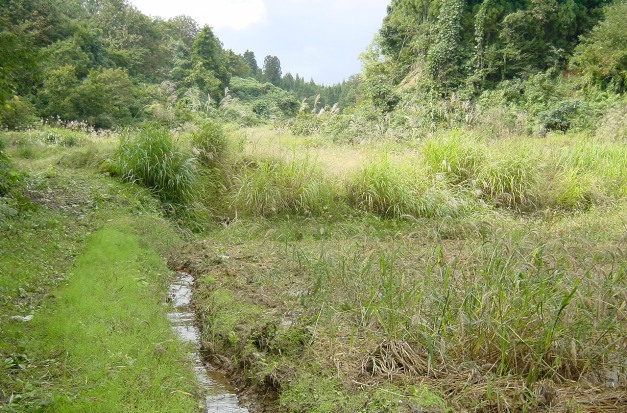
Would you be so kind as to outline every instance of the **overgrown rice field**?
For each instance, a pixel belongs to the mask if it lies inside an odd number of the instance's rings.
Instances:
[[[502,411],[621,411],[625,408],[626,319],[627,149],[621,141],[557,134],[544,138],[492,139],[474,131],[456,130],[436,133],[411,143],[388,140],[335,143],[320,135],[301,137],[274,128],[233,129],[207,125],[177,133],[156,129],[127,133],[118,146],[115,139],[88,139],[67,149],[46,143],[44,135],[17,133],[4,136],[17,163],[34,168],[71,168],[79,176],[95,169],[150,188],[161,202],[162,212],[185,230],[190,241],[170,256],[170,267],[191,271],[196,279],[195,302],[207,360],[231,374],[259,411],[321,412]],[[124,200],[143,212],[146,202],[130,197]],[[46,161],[48,151],[56,152],[57,167]]]

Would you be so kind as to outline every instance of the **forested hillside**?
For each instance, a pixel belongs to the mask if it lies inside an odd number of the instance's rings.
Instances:
[[[627,84],[627,33],[627,5],[624,1],[582,0],[463,1],[459,0],[426,1],[420,0],[393,0],[388,8],[388,13],[371,47],[364,55],[363,92],[380,111],[389,112],[396,108],[401,112],[414,111],[409,116],[429,128],[479,123],[494,115],[511,129],[517,123],[520,132],[542,134],[549,130],[593,130],[609,108],[620,107]]]
[[[340,85],[329,89],[288,73],[283,76],[279,57],[267,56],[260,67],[252,50],[240,56],[224,46],[209,27],[200,27],[191,17],[181,16],[166,20],[152,18],[144,15],[124,0],[35,0],[31,1],[3,0],[0,9],[0,99],[3,103],[0,112],[0,121],[4,127],[11,129],[30,127],[40,118],[50,121],[81,121],[97,128],[110,128],[123,126],[154,118],[170,124],[183,122],[197,115],[224,117],[236,122],[240,120],[218,111],[229,90],[241,94],[246,92],[236,89],[243,83],[256,90],[248,99],[258,98],[262,100],[257,107],[238,108],[233,116],[244,115],[246,122],[258,123],[273,117],[291,116],[296,113],[302,99],[321,94],[322,102],[335,103]],[[293,92],[288,95],[272,85]]]
[[[279,56],[266,56],[260,64],[251,50],[240,56],[221,43],[209,27],[200,27],[191,17],[181,16],[167,20],[145,16],[124,0],[35,0],[31,1],[3,0],[0,12],[1,71],[0,75],[1,123],[8,129],[28,127],[41,118],[50,121],[81,121],[97,128],[119,127],[154,118],[169,125],[185,122],[196,116],[208,116],[248,125],[296,115],[304,102],[315,113],[337,103],[335,112],[360,104],[367,113],[374,104],[374,116],[391,112],[396,108],[418,111],[412,122],[428,129],[454,124],[462,118],[477,121],[479,111],[505,110],[503,117],[524,126],[529,134],[573,128],[594,129],[598,120],[621,99],[626,87],[626,6],[623,0],[522,0],[518,1],[394,0],[370,49],[363,53],[363,72],[340,84],[325,88],[291,73],[283,73]],[[233,104],[233,94],[255,102],[254,106]],[[230,110],[218,110],[226,103],[231,105]]]

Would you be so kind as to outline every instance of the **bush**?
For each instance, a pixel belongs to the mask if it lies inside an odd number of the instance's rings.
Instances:
[[[564,102],[560,102],[554,106],[542,112],[538,115],[538,119],[541,129],[545,131],[560,131],[564,132],[570,129],[572,122],[578,114],[580,106],[580,102],[576,101],[568,101]]]
[[[597,85],[620,94],[627,90],[627,30],[627,1],[619,0],[607,6],[605,10],[605,20],[601,21],[581,42],[576,48],[570,64],[583,75],[584,81],[590,85]]]
[[[28,101],[22,100],[15,95],[12,99],[7,101],[4,105],[0,106],[0,126],[1,126],[10,130],[17,130],[29,128],[35,124],[38,120],[36,114],[35,109]]]
[[[222,127],[219,123],[211,120],[205,120],[200,126],[198,130],[191,133],[191,142],[194,149],[194,153],[203,164],[211,167],[215,166],[223,161],[227,151],[228,142]]]
[[[119,176],[124,180],[142,185],[150,189],[163,201],[178,203],[185,203],[193,200],[196,177],[196,161],[191,155],[184,152],[179,148],[168,130],[160,128],[147,128],[134,135],[127,133],[121,137],[120,144],[110,164],[110,169],[112,173]]]

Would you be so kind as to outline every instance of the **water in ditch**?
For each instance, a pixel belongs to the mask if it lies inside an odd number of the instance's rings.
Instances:
[[[199,331],[195,325],[194,315],[190,307],[193,282],[193,277],[185,273],[179,273],[177,279],[170,285],[170,297],[174,308],[168,315],[172,328],[181,340],[190,344],[188,355],[193,362],[195,372],[199,383],[204,392],[205,398],[206,413],[248,413],[247,409],[240,406],[235,388],[229,384],[227,378],[218,372],[212,370],[203,363],[200,351]]]

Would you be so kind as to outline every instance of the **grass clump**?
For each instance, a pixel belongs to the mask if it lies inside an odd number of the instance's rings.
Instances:
[[[268,217],[284,214],[299,214],[304,215],[321,214],[330,210],[334,200],[335,189],[331,181],[327,179],[315,162],[308,158],[300,159],[295,158],[289,161],[269,160],[248,163],[240,174],[234,178],[234,185],[232,199],[232,203],[236,210],[248,214]]]
[[[220,124],[212,120],[205,120],[199,127],[199,128],[191,133],[191,142],[194,153],[201,163],[208,167],[212,167],[217,165],[223,161],[228,148],[228,142],[224,130]]]
[[[557,159],[557,165],[563,170],[572,171],[581,175],[586,174],[590,174],[598,178],[598,182],[594,182],[596,189],[611,199],[619,200],[627,196],[627,146],[619,142],[614,142],[578,141],[578,142],[562,150]]]
[[[146,128],[135,134],[128,132],[120,138],[120,144],[110,163],[110,170],[125,181],[132,182],[146,187],[153,191],[162,201],[183,204],[194,199],[197,170],[195,158],[182,150],[167,129],[159,128]]]
[[[456,215],[461,204],[442,183],[428,178],[423,170],[408,163],[393,163],[387,158],[382,158],[367,165],[359,172],[347,180],[346,184],[348,201],[351,206],[364,211],[371,212],[386,218],[399,218],[405,215],[416,217],[424,217]]]
[[[503,149],[501,144],[501,148],[497,151],[495,147],[490,153],[487,160],[480,168],[477,178],[478,184],[485,195],[494,205],[517,209],[526,209],[533,208],[538,202],[539,185],[541,180],[540,169],[540,158],[534,147],[527,145],[519,145],[515,148],[510,147]]]
[[[425,141],[422,151],[423,160],[428,167],[433,171],[437,173],[444,174],[448,181],[455,185],[469,182],[476,177],[480,168],[487,158],[486,148],[471,136],[463,136],[461,131],[455,131],[443,137],[435,137]]]

